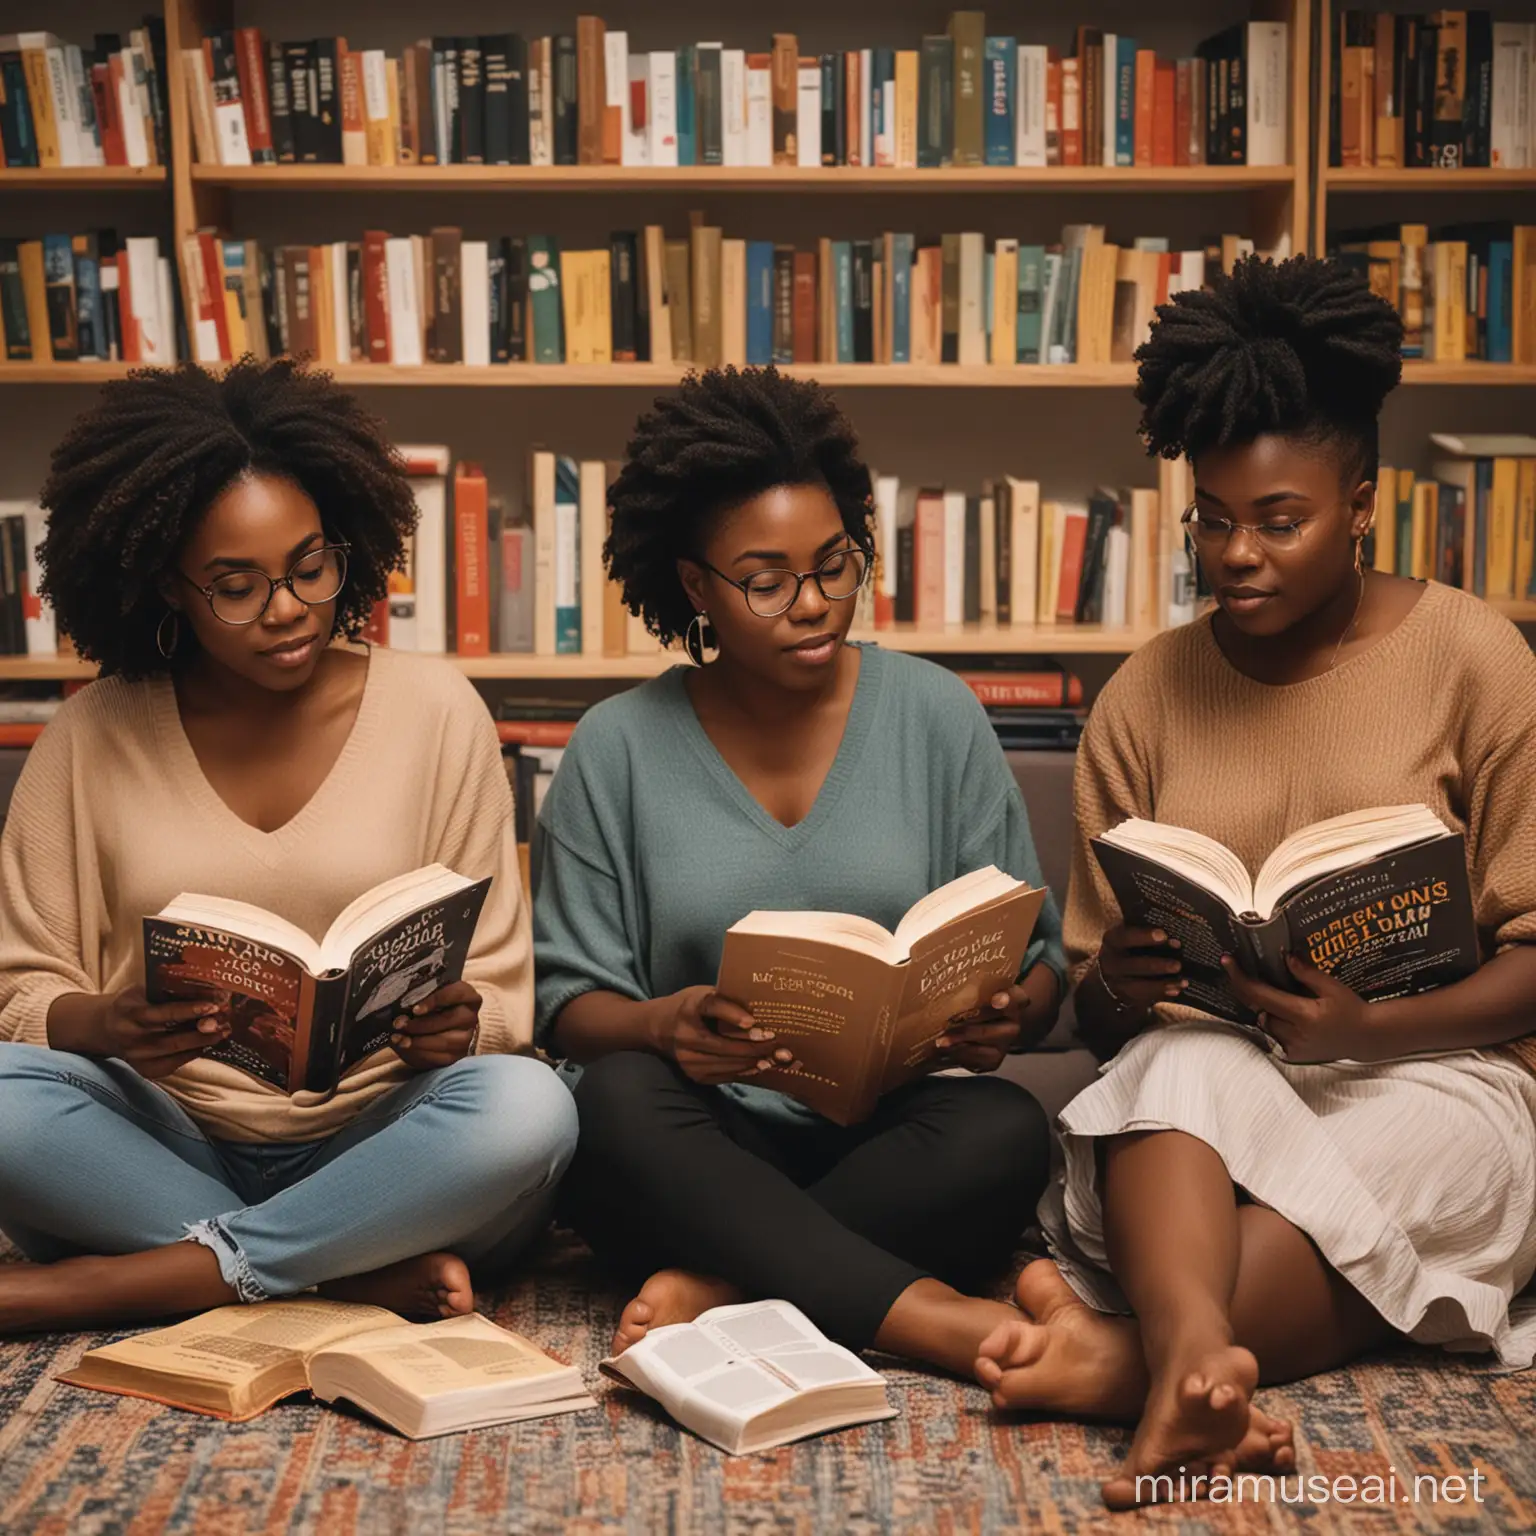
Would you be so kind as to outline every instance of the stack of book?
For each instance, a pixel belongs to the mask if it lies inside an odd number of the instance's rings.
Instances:
[[[51,235],[25,242],[0,237],[0,355],[6,362],[64,362],[92,360],[168,365],[178,360],[177,324],[179,319],[170,265],[155,237],[131,237],[121,240],[110,229],[81,235]]]
[[[188,305],[196,360],[204,364],[286,352],[330,363],[439,364],[689,362],[705,366],[781,363],[1054,364],[1128,361],[1148,331],[1155,306],[1182,289],[1196,288],[1255,248],[1245,236],[1225,235],[1196,250],[1173,251],[1162,237],[1139,237],[1124,247],[1108,242],[1103,225],[1070,224],[1050,246],[968,231],[922,240],[907,231],[861,240],[821,239],[814,250],[725,237],[723,229],[696,222],[686,238],[669,239],[661,225],[613,233],[606,249],[565,250],[548,234],[468,241],[452,226],[409,237],[368,230],[360,241],[263,249],[207,231],[188,237],[183,257],[196,286]]]
[[[1475,360],[1536,365],[1536,225],[1481,223],[1442,228],[1431,240],[1428,226],[1420,224],[1389,225],[1343,235],[1333,252],[1365,274],[1374,292],[1397,306],[1405,327],[1403,356],[1440,362]]]
[[[155,166],[168,164],[165,30],[162,18],[147,15],[141,27],[130,32],[126,41],[119,34],[98,34],[90,50],[66,43],[48,31],[0,35],[0,166],[6,169],[119,166]]]
[[[1242,23],[1204,42],[1195,57],[1165,61],[1130,37],[1081,26],[1071,54],[987,32],[984,11],[953,13],[946,30],[905,49],[878,47],[805,55],[794,35],[779,33],[761,53],[705,42],[632,53],[626,31],[611,31],[595,16],[578,16],[574,34],[529,38],[516,34],[436,37],[408,46],[398,60],[381,50],[352,50],[341,37],[270,43],[254,27],[215,33],[183,54],[198,161],[210,165],[313,163],[384,166],[425,164],[938,168],[989,165],[1282,165],[1288,160],[1289,40],[1285,22]]]
[[[1345,8],[1335,15],[1331,39],[1330,165],[1337,167],[1536,168],[1536,115],[1530,104],[1536,23],[1494,21],[1487,10],[1399,14]]]
[[[1536,436],[1460,436],[1438,433],[1431,440],[1438,454],[1428,479],[1411,470],[1382,465],[1377,479],[1377,511],[1369,556],[1376,569],[1421,580],[1434,579],[1495,601],[1536,599]]]

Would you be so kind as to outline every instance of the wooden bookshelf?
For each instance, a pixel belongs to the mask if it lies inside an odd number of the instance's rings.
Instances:
[[[136,167],[69,167],[44,169],[22,168],[0,168],[0,192],[147,190],[164,188],[169,177],[165,166]]]
[[[1417,168],[1335,167],[1326,167],[1326,180],[1331,189],[1351,194],[1420,192],[1449,193],[1525,192],[1536,193],[1536,170],[1473,167],[1464,169]]]
[[[1082,655],[1125,656],[1154,638],[1158,630],[1064,624],[1003,627],[957,626],[935,630],[903,626],[883,631],[855,630],[850,639],[877,644],[892,651],[935,656],[975,655],[1061,656]],[[686,659],[681,651],[657,649],[620,656],[500,654],[483,657],[446,656],[466,676],[477,680],[615,681],[649,678]],[[61,656],[54,658],[0,657],[0,681],[15,682],[79,681],[94,677],[95,667],[77,658]],[[1536,624],[1536,601],[1497,601],[1490,605],[1516,623]]]
[[[915,169],[847,167],[750,167],[492,166],[466,165],[391,167],[312,165],[229,167],[193,164],[190,175],[193,185],[234,190],[463,192],[513,189],[578,193],[670,190],[674,189],[761,192],[886,192],[944,194],[954,192],[1241,192],[1286,187],[1293,182],[1293,167],[1202,166],[1194,167],[975,167]]]

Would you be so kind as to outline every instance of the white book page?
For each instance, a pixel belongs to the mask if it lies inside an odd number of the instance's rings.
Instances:
[[[787,1302],[772,1300],[712,1309],[700,1316],[695,1325],[718,1341],[727,1352],[750,1355],[770,1368],[800,1392],[829,1386],[878,1382],[883,1379],[853,1353],[829,1340],[796,1308]]]
[[[753,911],[734,924],[727,932],[831,944],[893,963],[901,959],[892,935],[877,923],[852,914],[816,912]]]
[[[902,919],[895,932],[896,947],[904,959],[914,944],[954,919],[1016,892],[1026,889],[1023,884],[991,864],[949,882],[933,891],[913,905]]]
[[[1104,842],[1153,859],[1204,888],[1225,902],[1235,915],[1254,910],[1254,894],[1249,874],[1235,854],[1215,840],[1188,829],[1168,826],[1141,818],[1131,818],[1101,834]]]
[[[221,930],[285,953],[315,975],[321,967],[320,946],[297,926],[266,910],[234,899],[182,893],[155,915],[160,920],[197,927]]]
[[[1326,875],[1374,859],[1392,851],[1445,835],[1451,830],[1423,804],[1365,809],[1311,825],[1284,839],[1267,858],[1255,881],[1255,910],[1265,917],[1270,916],[1287,894]]]

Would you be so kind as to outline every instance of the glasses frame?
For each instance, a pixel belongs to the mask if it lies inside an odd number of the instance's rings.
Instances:
[[[1263,547],[1282,550],[1294,548],[1299,544],[1304,529],[1312,518],[1296,519],[1289,525],[1279,525],[1295,529],[1276,542],[1266,536],[1277,532],[1278,528],[1261,525],[1239,523],[1229,518],[1203,514],[1204,520],[1223,525],[1225,532],[1220,545],[1226,549],[1235,533],[1242,532],[1251,535]],[[1192,540],[1198,536],[1197,524],[1202,518],[1198,503],[1192,501],[1181,516],[1180,523]]]
[[[214,604],[217,590],[215,585],[202,586],[178,568],[176,573],[205,599],[215,619],[230,627],[247,627],[261,621],[280,587],[285,589],[307,609],[333,601],[345,587],[348,573],[349,542],[337,541],[320,545],[308,551],[291,565],[285,575],[275,580],[262,571],[232,572],[228,574],[244,574],[267,581],[269,586],[268,594],[257,613],[251,619],[229,620],[219,613]],[[340,555],[341,571],[337,589],[326,597],[311,601],[298,592],[294,585],[294,573],[299,565],[319,554],[334,552]]]
[[[857,596],[867,582],[873,567],[873,553],[854,542],[847,548],[830,552],[815,570],[803,572],[771,567],[750,573],[748,577],[741,579],[732,578],[705,560],[699,559],[697,563],[727,584],[739,590],[752,616],[765,619],[779,617],[789,612],[796,606],[806,580],[814,580],[823,599],[829,603],[849,600]],[[794,593],[785,605],[771,614],[759,613],[753,606],[747,584],[755,577],[768,574],[789,577],[795,581]],[[842,556],[857,555],[864,561],[859,583],[848,593],[832,594],[826,591],[823,573],[828,563]]]

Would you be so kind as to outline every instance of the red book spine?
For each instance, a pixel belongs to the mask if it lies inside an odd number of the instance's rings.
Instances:
[[[389,320],[389,297],[386,252],[387,233],[380,231],[365,231],[363,239],[361,258],[368,362],[387,364],[392,361],[392,343]]]
[[[207,290],[209,314],[204,318],[211,318],[215,328],[221,360],[232,361],[232,346],[225,297],[224,275],[219,257],[219,248],[215,235],[208,231],[200,231],[196,237]]]
[[[253,163],[262,164],[276,163],[272,136],[267,74],[267,51],[260,29],[248,27],[236,31],[236,64],[249,146]]]
[[[119,306],[123,361],[133,364],[142,363],[142,345],[140,325],[134,312],[130,278],[130,268],[126,250],[120,250],[116,255],[115,259],[119,274]]]
[[[389,603],[387,598],[381,598],[374,604],[362,631],[362,638],[369,643],[384,646],[388,646],[389,634]]]
[[[1073,623],[1077,600],[1083,575],[1083,567],[1086,548],[1087,515],[1070,515],[1064,521],[1062,556],[1057,599],[1056,622],[1061,623]]]
[[[942,492],[922,491],[917,498],[914,549],[914,587],[915,597],[914,618],[918,627],[941,628],[944,622],[945,576],[945,512]]]
[[[13,748],[30,747],[36,743],[44,728],[40,723],[10,723],[0,725],[0,747]]]
[[[124,166],[127,162],[126,151],[115,92],[112,86],[109,66],[105,64],[91,66],[90,81],[104,161],[108,166]]]
[[[514,720],[497,722],[498,735],[502,744],[513,744],[530,746],[563,747],[569,744],[576,725],[574,721],[535,721]]]
[[[488,518],[488,486],[482,469],[477,465],[462,461],[454,467],[454,519],[456,538],[456,650],[459,655],[480,656],[489,655]],[[594,615],[591,622],[597,622],[600,616]]]
[[[1037,707],[1056,708],[1076,706],[1082,704],[1083,692],[1081,680],[1074,675],[1058,671],[986,673],[962,672],[958,674],[983,705],[1003,707]]]
[[[1153,88],[1152,129],[1153,134],[1152,164],[1156,166],[1173,166],[1176,162],[1176,69],[1172,61],[1157,61]]]
[[[1143,49],[1136,52],[1134,71],[1133,124],[1133,164],[1138,167],[1154,165],[1154,118],[1157,63],[1155,52]]]
[[[793,263],[793,291],[792,336],[793,358],[796,363],[816,361],[817,300],[816,254],[812,252],[796,251]]]

